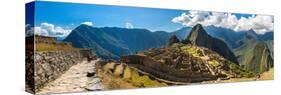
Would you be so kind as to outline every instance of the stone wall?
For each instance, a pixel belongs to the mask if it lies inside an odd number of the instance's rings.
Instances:
[[[26,73],[35,73],[34,74],[34,92],[36,92],[45,85],[49,82],[53,81],[66,71],[72,66],[79,63],[83,60],[83,54],[85,54],[85,52],[84,50],[82,54],[81,51],[77,50],[73,51],[57,51],[39,52],[35,52],[34,55],[34,63],[27,63],[33,65],[28,65],[27,69],[30,68],[34,68],[34,72],[31,71]],[[28,74],[30,75],[32,74]],[[31,76],[30,78],[32,78]]]
[[[76,64],[80,63],[83,59],[88,59],[88,61],[96,59],[95,55],[93,55],[90,49],[84,48],[76,48],[72,47],[71,43],[63,42],[58,42],[55,37],[35,36],[29,36],[31,37],[26,37],[26,87],[26,91],[30,92],[31,93],[35,93],[40,90],[40,88],[44,87],[47,83],[52,81],[56,79],[71,67]],[[38,49],[39,46],[42,49]]]
[[[172,67],[160,62],[156,61],[145,56],[134,55],[130,55],[128,56],[122,56],[121,58],[121,62],[127,63],[130,66],[135,67],[143,71],[153,75],[159,78],[171,81],[178,82],[199,82],[209,80],[216,80],[217,78],[216,76],[211,74],[208,69],[203,71],[202,68],[206,66],[203,63],[203,62],[195,64],[189,66],[187,66],[191,68],[187,69],[179,69]],[[205,67],[204,69],[206,69]]]

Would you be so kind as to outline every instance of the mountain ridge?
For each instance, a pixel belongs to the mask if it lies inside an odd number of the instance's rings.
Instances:
[[[92,48],[92,51],[102,58],[111,59],[117,59],[122,55],[132,54],[136,52],[154,47],[160,47],[164,45],[165,45],[168,40],[166,36],[169,36],[166,34],[161,34],[164,32],[155,32],[155,33],[145,29],[137,29],[115,28],[110,28],[108,27],[98,28],[85,25],[80,25],[80,26],[74,29],[64,41],[71,42],[72,42],[75,47],[82,48]],[[165,35],[163,36],[160,35]],[[148,41],[145,40],[150,40]]]
[[[238,62],[234,54],[230,48],[228,47],[226,43],[219,39],[213,37],[209,35],[208,34],[204,29],[202,25],[200,24],[196,24],[198,25],[195,25],[192,29],[190,33],[185,40],[188,41],[192,44],[199,46],[205,47],[218,53],[222,56],[231,61],[234,63],[238,64]]]
[[[135,54],[133,53],[151,48],[160,47],[167,45],[171,36],[175,35],[180,41],[185,40],[190,33],[192,28],[190,27],[183,27],[173,32],[159,31],[155,31],[153,32],[146,29],[131,29],[115,27],[95,27],[84,25],[82,24],[73,30],[63,41],[72,42],[75,47],[82,48],[88,48],[92,47],[92,51],[102,58],[111,59],[118,59],[122,55]],[[246,32],[235,32],[228,29],[212,26],[206,26],[202,28],[206,29],[205,32],[209,35],[221,40],[225,42],[230,49],[234,49],[241,46],[244,43],[239,43],[239,39],[244,36]],[[274,34],[269,32],[269,33],[264,34],[268,36],[262,37],[265,35],[255,35],[256,37],[261,38],[265,40],[272,39],[270,35]],[[78,35],[76,37],[72,35]],[[142,44],[136,44],[140,42]]]
[[[261,73],[267,71],[272,67],[273,67],[273,52],[272,46],[268,44],[268,42],[263,41],[259,41],[254,35],[248,34],[240,41],[244,43],[243,44],[241,47],[234,49],[235,54],[238,58],[238,60],[242,67],[247,70],[257,73]]]

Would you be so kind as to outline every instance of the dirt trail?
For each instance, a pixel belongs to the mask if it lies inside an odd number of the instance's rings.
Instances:
[[[95,76],[89,77],[87,77],[87,73],[90,73],[95,72],[95,63],[99,61],[99,59],[95,60],[90,62],[84,61],[83,62],[73,66],[56,80],[48,84],[43,88],[41,90],[39,93],[40,94],[53,93],[53,92],[57,93],[72,92],[88,91],[101,90],[103,89],[103,87],[100,81],[100,79]]]
[[[274,69],[270,69],[269,71],[265,72],[262,74],[261,73],[260,80],[273,80],[274,78]]]

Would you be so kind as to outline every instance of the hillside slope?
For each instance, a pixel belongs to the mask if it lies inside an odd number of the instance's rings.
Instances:
[[[234,54],[230,48],[228,47],[226,43],[219,39],[213,37],[207,34],[207,33],[202,26],[203,25],[198,24],[192,28],[191,32],[185,40],[186,41],[191,43],[192,44],[203,47],[209,48],[211,50],[216,52],[227,59],[237,64],[238,64],[238,62]]]
[[[235,52],[235,54],[238,58],[238,60],[242,67],[246,69],[247,70],[257,73],[261,73],[265,71],[267,71],[272,67],[273,67],[273,55],[269,46],[270,46],[267,42],[257,41],[258,40],[254,37],[250,35],[247,35],[246,37],[242,39],[242,40],[244,44],[240,47],[234,50]]]

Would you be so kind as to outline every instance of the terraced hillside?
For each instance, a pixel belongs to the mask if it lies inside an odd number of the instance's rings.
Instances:
[[[136,54],[128,55],[121,56],[120,61],[105,61],[100,64],[100,68],[98,72],[103,84],[105,84],[107,89],[131,88],[148,87],[154,87],[172,85],[176,85],[198,83],[206,83],[219,80],[225,80],[223,81],[232,80],[247,79],[251,80],[255,79],[255,74],[240,67],[235,58],[231,50],[227,46],[219,47],[215,45],[221,44],[225,45],[224,42],[214,38],[209,35],[204,31],[200,25],[197,25],[192,29],[191,34],[198,34],[195,36],[188,36],[186,40],[181,41],[175,36],[171,36],[168,45],[160,48],[153,48],[143,51],[137,52]],[[220,43],[215,44],[217,41]],[[226,52],[220,52],[222,51],[228,51]],[[202,35],[204,36],[202,39]]]
[[[190,83],[206,81],[210,80],[225,79],[245,77],[253,77],[254,74],[246,71],[241,68],[237,65],[228,60],[227,60],[218,54],[206,48],[195,46],[177,43],[167,47],[161,48],[157,48],[151,49],[147,51],[138,53],[137,55],[132,55],[121,57],[121,61],[128,64],[133,67],[137,68],[152,75],[162,79],[177,82],[185,82]]]
[[[161,48],[155,48],[144,51],[134,55],[122,56],[119,62],[109,61],[105,61],[102,63],[100,63],[100,68],[98,73],[100,78],[106,89],[134,88],[145,87],[155,87],[171,85],[178,85],[196,83],[205,83],[206,81],[227,80],[238,78],[253,78],[256,76],[254,74],[243,69],[234,63],[224,58],[215,52],[203,47],[194,46],[190,44],[174,43],[173,45]]]
[[[100,63],[99,64],[98,75],[101,80],[101,82],[103,85],[105,90],[114,89],[134,88],[153,87],[155,87],[168,86],[168,85],[164,80],[158,79],[150,74],[142,71],[138,69],[123,63],[113,62],[102,62]]]

